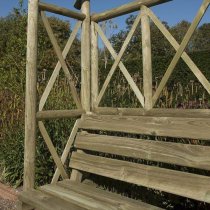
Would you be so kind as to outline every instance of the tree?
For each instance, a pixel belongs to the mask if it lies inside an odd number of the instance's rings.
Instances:
[[[196,37],[195,37],[193,45],[193,50],[197,51],[201,51],[210,50],[210,23],[206,23],[204,24],[198,28]]]

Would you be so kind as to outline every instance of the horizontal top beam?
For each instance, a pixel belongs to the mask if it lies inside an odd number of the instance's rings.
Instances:
[[[40,10],[50,12],[61,15],[72,18],[80,20],[84,20],[86,17],[86,15],[80,12],[73,11],[65,8],[61,7],[51,4],[41,3],[40,1],[39,6],[39,8]]]
[[[82,109],[77,109],[73,110],[53,110],[43,111],[37,112],[36,116],[37,120],[54,119],[61,119],[68,118],[79,117],[83,114],[85,114],[85,111]]]
[[[171,1],[173,0],[139,0],[134,2],[126,4],[125,4],[117,8],[114,8],[110,10],[105,11],[101,13],[92,14],[91,19],[91,20],[95,22],[99,22],[114,18],[119,16],[123,15],[140,10],[140,8],[143,4],[144,5],[148,7],[154,6],[160,4]]]

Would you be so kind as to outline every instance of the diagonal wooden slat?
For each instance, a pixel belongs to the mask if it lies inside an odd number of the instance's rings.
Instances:
[[[133,80],[133,79],[124,65],[121,60],[120,64],[119,62],[119,67],[121,71],[125,77],[135,94],[139,101],[142,105],[144,108],[144,97],[136,84]],[[103,42],[115,60],[117,58],[117,54],[113,48],[111,44],[102,30],[100,26],[96,23],[95,22],[95,26],[96,30],[100,36]]]
[[[176,53],[167,70],[158,87],[153,97],[153,105],[155,104],[162,91],[166,84],[173,71],[177,64],[184,51],[188,44],[194,32],[199,24],[207,9],[209,5],[209,0],[204,0],[202,5],[199,10],[198,13],[195,18],[189,29],[186,34],[179,48]]]
[[[50,79],[42,96],[40,100],[39,109],[39,111],[42,111],[46,102],[47,99],[57,78],[59,74],[62,67],[60,62],[59,60],[54,70]],[[66,58],[66,57],[72,45],[81,26],[82,22],[80,21],[78,21],[75,26],[71,34],[63,51],[62,55],[65,60]]]
[[[52,142],[50,138],[42,121],[39,121],[38,124],[40,131],[47,146],[57,167],[59,170],[63,179],[67,179],[69,178],[60,159]]]
[[[61,157],[61,161],[63,165],[65,163],[68,156],[73,143],[76,136],[77,132],[79,128],[79,125],[81,120],[77,120],[73,128],[69,138],[67,142],[66,146]],[[61,174],[59,168],[57,168],[53,177],[52,182],[52,183],[56,183],[58,181],[59,177]]]
[[[102,98],[114,73],[118,66],[124,53],[127,48],[130,41],[138,26],[140,22],[142,15],[140,12],[139,14],[135,20],[133,25],[125,41],[124,42],[122,47],[109,73],[106,79],[100,92],[96,102],[96,106],[98,106],[101,101]]]
[[[66,76],[69,82],[72,95],[74,100],[76,104],[78,109],[82,108],[81,102],[74,84],[72,75],[70,73],[67,66],[65,61],[62,55],[62,54],[61,50],[53,33],[52,29],[46,16],[44,12],[42,11],[41,10],[41,14],[42,20],[43,22],[49,37],[53,46],[55,52],[60,62]]]
[[[182,58],[194,74],[199,81],[207,91],[210,95],[210,83],[203,74],[200,70],[188,55],[186,52],[183,52],[182,56],[181,56]],[[147,12],[147,13],[151,19],[163,34],[169,42],[174,48],[176,50],[178,50],[180,46],[178,43],[168,30],[164,25],[150,9],[145,7]]]

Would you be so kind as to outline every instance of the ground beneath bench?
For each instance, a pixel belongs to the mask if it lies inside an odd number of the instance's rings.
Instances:
[[[0,183],[0,210],[16,210],[16,206],[17,196],[18,191],[13,189],[8,186],[4,185],[5,184]]]

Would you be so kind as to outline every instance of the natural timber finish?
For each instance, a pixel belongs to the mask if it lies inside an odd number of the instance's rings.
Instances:
[[[143,67],[143,85],[145,102],[144,106],[145,110],[151,110],[153,107],[152,94],[153,96],[152,79],[152,61],[151,42],[151,37],[150,24],[150,20],[147,14],[145,6],[142,6],[141,9],[143,15],[141,20],[142,30],[142,47]]]
[[[36,120],[37,98],[37,44],[38,22],[38,6],[39,0],[29,0],[28,7],[28,16],[27,39],[27,51],[26,78],[26,82],[25,117],[25,137],[24,170],[24,191],[29,189],[34,188],[35,174],[35,152],[36,130]]]
[[[80,120],[77,120],[72,130],[69,138],[66,145],[62,155],[61,157],[61,161],[63,165],[65,163],[70,152],[70,150],[74,142],[75,138],[77,134],[80,123]],[[58,180],[61,174],[59,169],[57,168],[53,177],[52,182],[52,183],[56,183]]]
[[[54,146],[49,136],[43,123],[43,122],[39,121],[41,122],[38,123],[40,131],[47,146],[51,154],[53,159],[56,164],[56,165],[58,168],[63,179],[67,179],[69,178],[64,168],[63,164],[60,159]]]
[[[109,192],[85,184],[77,183],[73,182],[69,180],[64,180],[64,181],[49,185],[43,186],[37,190],[33,190],[21,193],[19,199],[23,201],[28,204],[32,205],[34,208],[42,210],[56,210],[60,209],[65,210],[132,210],[160,210],[162,209],[142,202]]]
[[[44,12],[42,10],[41,14],[42,20],[47,32],[53,46],[55,52],[57,56],[64,71],[66,77],[67,77],[70,87],[73,99],[76,104],[77,108],[79,109],[83,108],[81,106],[81,102],[79,97],[74,83],[73,78],[69,71],[66,63],[62,55],[62,53],[55,36],[48,20]]]
[[[139,10],[142,5],[144,5],[148,7],[154,6],[160,4],[171,1],[172,0],[139,0],[134,2],[133,2],[120,6],[120,7],[109,10],[106,11],[98,14],[92,14],[91,19],[91,20],[95,22],[99,22],[114,18],[120,16],[137,11]]]
[[[78,20],[82,20],[81,21],[85,19],[86,17],[86,15],[78,12],[74,11],[61,7],[57,6],[58,5],[48,4],[40,2],[39,5],[39,9],[43,11],[51,12],[55,14],[57,14],[68,17],[73,18]]]
[[[29,190],[31,191],[26,191],[22,192],[19,196],[19,199],[25,203],[30,205],[34,207],[35,209],[44,210],[53,210],[51,209],[59,210],[57,209],[67,210],[71,209],[78,210],[85,210],[85,209],[70,202],[68,202],[62,199],[60,199],[54,196],[52,196],[46,193],[36,190]]]
[[[110,82],[112,77],[120,63],[123,56],[129,44],[131,39],[132,39],[133,35],[135,32],[141,20],[142,16],[142,15],[140,12],[139,14],[136,18],[124,42],[119,53],[116,58],[113,65],[112,64],[111,70],[110,70],[106,79],[99,94],[97,100],[96,105],[97,107],[100,103]],[[141,104],[144,108],[144,98],[142,97],[140,101]]]
[[[94,22],[91,22],[91,106],[92,110],[94,109],[96,101],[98,96],[99,88],[99,59],[98,38],[98,32],[96,31],[96,27]]]
[[[140,0],[97,14],[90,15],[90,0],[76,0],[76,8],[81,8],[81,12],[74,11],[51,4],[41,3],[37,0],[29,0],[27,50],[25,137],[24,182],[24,192],[20,194],[18,209],[23,210],[41,209],[45,210],[58,209],[67,210],[71,209],[78,210],[131,210],[161,209],[156,207],[87,185],[81,183],[82,179],[86,177],[89,173],[129,183],[205,202],[210,203],[210,176],[197,174],[202,170],[210,171],[210,148],[208,144],[210,137],[210,110],[152,109],[175,68],[180,58],[185,62],[206,90],[210,94],[210,83],[185,51],[186,47],[210,4],[210,0],[204,0],[197,15],[180,45],[164,25],[148,7],[160,4],[171,0]],[[37,110],[37,34],[39,9],[45,27],[59,61],[54,70],[40,101],[38,113]],[[150,18],[152,20],[176,51],[176,53],[156,91],[153,96]],[[143,108],[138,109],[103,107],[98,107],[118,66]],[[37,124],[37,120],[39,129],[55,163],[56,169],[51,184],[34,190],[35,150],[36,130]],[[114,49],[98,23],[102,21],[140,10],[118,54]],[[140,22],[142,31],[143,83],[143,95],[122,61],[124,54]],[[77,107],[75,110],[49,110],[43,111],[46,101],[62,67],[69,82],[72,95]],[[81,117],[75,123],[61,157],[60,158],[47,131],[42,120],[73,118]],[[62,53],[46,15],[45,11],[73,18],[78,20]],[[65,59],[81,27],[81,97],[79,97],[72,76],[69,71]],[[113,64],[99,92],[99,56],[98,37],[99,35],[113,58]],[[72,172],[70,178],[65,169],[66,164],[70,166]],[[190,173],[181,171],[187,167],[193,169]],[[131,134],[137,134],[142,136],[133,138]],[[68,156],[70,156],[70,163],[66,163]],[[64,180],[58,183],[59,178]],[[116,136],[123,134],[123,137]]]
[[[74,110],[55,110],[43,111],[37,112],[36,116],[37,120],[42,121],[40,120],[53,119],[57,119],[72,118],[79,117],[83,114],[85,114],[85,111],[81,109],[78,109]]]
[[[148,111],[144,109],[140,108],[122,108],[104,107],[98,107],[94,109],[94,113],[100,115],[111,115],[130,116],[144,116],[163,117],[179,117],[184,118],[182,117],[189,118],[210,118],[210,109],[177,109],[169,108],[171,109],[160,108],[156,108]]]
[[[17,210],[34,210],[34,208],[18,200],[16,203]]]
[[[55,185],[47,185],[39,189],[43,192],[46,192],[52,195],[57,195],[63,199],[68,201],[70,200],[83,207],[93,210],[99,209],[102,210],[117,210],[121,209],[126,210],[149,210],[147,209],[154,210],[159,210],[160,208],[132,199],[113,193],[91,186],[84,184],[78,184],[69,180],[66,180],[59,182]]]
[[[90,69],[91,67],[91,49],[90,51],[91,43],[91,39],[90,34],[91,30],[90,23],[91,25],[90,18],[90,0],[82,0],[82,5],[81,10],[86,16],[86,17],[82,24],[81,41],[81,88],[81,100],[83,109],[87,112],[91,111],[90,110],[91,105],[91,87],[90,83],[91,73]]]
[[[162,117],[140,116],[126,116],[100,115],[83,115],[81,123],[81,128],[85,129],[96,130],[111,131],[128,133],[141,134],[156,136],[160,136],[180,138],[185,138],[206,140],[210,139],[210,118],[191,118],[169,117]]]
[[[78,133],[75,143],[75,147],[82,150],[96,151],[98,152],[112,154],[121,156],[125,156],[131,158],[140,159],[159,162],[195,168],[210,170],[210,147],[172,142],[167,142],[150,140],[122,137],[103,135],[94,134],[86,133]]]
[[[73,153],[70,163],[70,167],[80,170],[106,177],[112,178],[118,180],[124,181],[130,183],[143,186],[170,193],[209,203],[210,201],[209,188],[210,190],[210,177],[203,176],[179,171],[172,170],[151,166],[136,163],[113,159],[103,157],[77,153]]]
[[[190,69],[194,74],[198,80],[203,86],[207,91],[210,95],[210,83],[203,74],[193,61],[188,55],[186,52],[183,52],[182,56],[181,56],[183,60],[188,66]],[[163,34],[169,42],[174,48],[176,51],[178,50],[180,46],[179,44],[171,34],[166,27],[155,15],[149,8],[144,7],[148,15],[155,24]]]
[[[54,84],[59,74],[62,67],[60,62],[59,60],[52,74],[48,83],[40,100],[39,107],[39,111],[42,111],[47,100],[51,90],[52,90]],[[75,26],[67,42],[62,54],[62,55],[65,60],[68,54],[70,50],[78,32],[81,27],[82,22],[80,21],[78,21]]]
[[[128,71],[125,66],[122,62],[123,61],[120,61],[119,66],[120,69],[125,78],[128,82],[133,91],[140,103],[143,103],[144,99],[144,97],[136,84]],[[100,36],[103,42],[111,54],[114,59],[116,59],[118,55],[117,54],[113,48],[110,42],[99,25],[95,23],[95,28],[98,33]],[[95,107],[96,109],[98,108],[96,107]]]
[[[200,22],[206,11],[209,5],[209,0],[204,0],[196,16],[186,34],[181,44],[174,57],[166,71],[155,93],[153,97],[153,106],[156,103],[158,98],[166,84],[173,71],[182,55],[190,40],[192,36]]]

